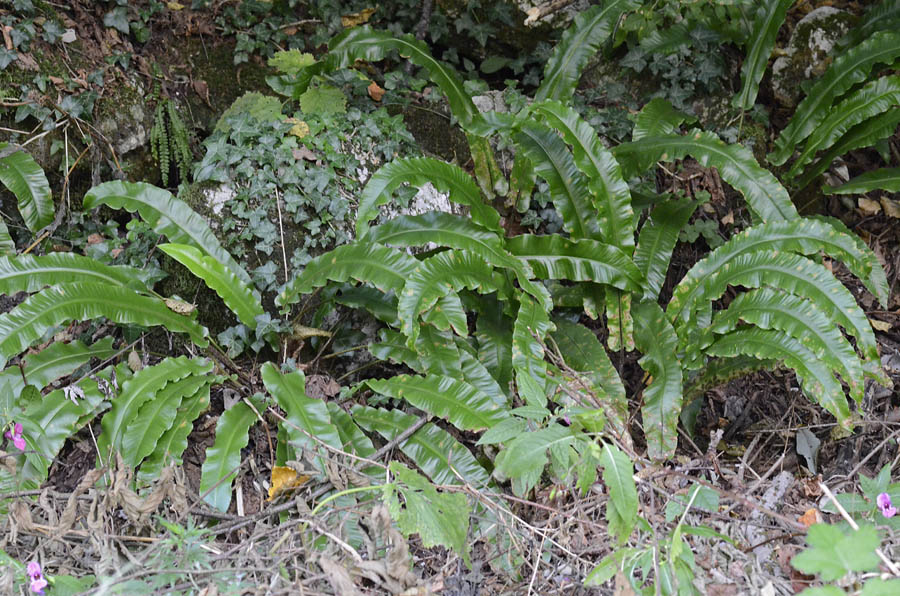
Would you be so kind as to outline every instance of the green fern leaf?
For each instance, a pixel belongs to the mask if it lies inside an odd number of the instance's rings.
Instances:
[[[587,178],[598,220],[601,237],[606,243],[614,245],[630,255],[634,246],[634,219],[629,188],[622,176],[618,163],[600,141],[596,130],[581,118],[575,110],[558,102],[546,102],[532,105],[532,110],[545,117],[552,126],[561,132],[565,141],[571,145],[575,163]]]
[[[555,132],[542,125],[531,123],[524,123],[514,137],[518,146],[525,154],[533,165],[535,172],[547,182],[554,205],[562,218],[564,229],[577,239],[586,238],[597,240],[603,240],[597,210],[591,199],[588,180],[578,168],[572,155],[563,141]]]
[[[547,401],[546,392],[549,383],[547,374],[548,366],[544,359],[544,349],[541,343],[547,335],[555,329],[546,310],[527,296],[520,296],[520,303],[512,334],[512,361],[516,383],[521,395],[529,405],[545,406]]]
[[[32,156],[23,150],[19,150],[0,158],[0,182],[16,196],[18,203],[18,209],[27,227],[32,233],[36,233],[53,221],[54,215],[54,206],[49,183],[43,170],[37,163]],[[0,143],[0,150],[7,148],[9,143]]]
[[[748,328],[734,331],[720,338],[705,351],[712,356],[730,357],[745,355],[760,359],[773,359],[783,361],[785,365],[796,372],[804,393],[814,402],[818,403],[835,416],[842,426],[852,427],[852,420],[846,398],[839,383],[835,379],[829,368],[820,362],[812,351],[795,339],[780,331],[755,328]]]
[[[5,223],[5,222],[0,221],[0,256],[11,256],[16,254],[16,247],[14,242]]]
[[[883,0],[879,3],[872,5],[866,11],[863,17],[849,33],[840,41],[840,45],[855,44],[867,38],[874,33],[883,30],[896,30],[900,20],[900,0]]]
[[[170,463],[177,465],[182,463],[182,455],[187,447],[187,438],[193,429],[193,423],[209,406],[211,383],[207,382],[201,386],[195,394],[186,397],[181,401],[172,424],[158,440],[154,451],[143,461],[137,475],[137,481],[139,485],[148,485],[158,479],[164,467]],[[212,384],[220,381],[222,377],[214,377]]]
[[[495,471],[505,477],[513,480],[513,491],[517,496],[522,497],[537,484],[548,461],[547,454],[548,449],[569,447],[577,440],[572,428],[555,424],[549,427],[525,433],[515,438],[508,443],[505,449],[498,454],[495,459]]]
[[[128,289],[96,283],[73,283],[49,288],[32,296],[11,311],[0,316],[0,366],[11,357],[23,351],[40,338],[51,328],[68,321],[105,317],[117,323],[126,324],[130,323],[147,326],[161,325],[174,332],[182,332],[188,334],[193,342],[201,346],[207,346],[207,330],[188,317],[177,314],[167,308],[162,300],[138,295]]]
[[[390,201],[392,192],[404,183],[408,183],[417,188],[423,187],[426,183],[430,183],[439,191],[448,193],[449,200],[469,208],[472,222],[495,232],[502,233],[499,214],[483,200],[477,185],[467,173],[456,165],[430,158],[407,158],[392,161],[378,170],[369,180],[361,193],[356,225],[357,237],[361,239],[366,236],[369,222],[377,216],[377,207]]]
[[[803,175],[797,179],[796,187],[802,189],[809,185],[813,180],[830,168],[838,157],[856,149],[872,146],[879,142],[892,136],[900,122],[900,107],[896,107],[853,126],[812,164],[804,170]]]
[[[757,95],[760,82],[775,44],[777,33],[784,21],[787,11],[795,0],[766,0],[759,5],[752,31],[749,36],[750,44],[741,71],[742,88],[740,93],[733,98],[732,105],[737,109],[748,110],[753,107]]]
[[[199,491],[205,502],[218,511],[227,512],[231,501],[232,485],[241,461],[241,450],[249,443],[249,429],[258,419],[256,414],[266,408],[261,401],[253,401],[254,409],[242,401],[235,404],[220,416],[216,426],[215,443],[206,450],[206,457],[201,469],[201,478]]]
[[[20,291],[35,292],[47,286],[73,282],[94,282],[129,288],[143,292],[149,292],[146,286],[141,280],[142,274],[139,269],[125,266],[110,266],[93,259],[73,253],[57,252],[42,256],[26,254],[12,257],[0,257],[0,294],[14,294]]]
[[[405,365],[418,372],[425,372],[425,367],[420,360],[416,351],[407,346],[406,340],[405,336],[398,332],[390,329],[381,329],[379,332],[379,342],[370,344],[368,347],[369,352],[376,358],[382,360],[390,360],[397,363]]]
[[[375,244],[367,243],[344,245],[311,260],[300,275],[288,283],[276,299],[276,305],[283,306],[296,302],[300,295],[311,292],[314,288],[321,287],[332,281],[342,283],[352,279],[371,284],[383,292],[392,292],[399,293],[419,262],[404,252]]]
[[[634,263],[645,280],[644,299],[653,300],[657,298],[666,278],[672,253],[681,230],[687,223],[697,207],[697,203],[688,199],[667,201],[656,206],[651,213],[649,219],[640,230],[638,245],[634,255]]]
[[[422,318],[423,322],[430,324],[440,331],[448,331],[452,330],[457,334],[461,336],[468,336],[468,328],[467,315],[462,304],[460,297],[456,293],[451,293],[439,298],[431,309],[422,314]]]
[[[900,168],[882,168],[867,172],[850,180],[851,181],[836,187],[826,186],[822,189],[825,194],[863,194],[878,189],[890,192],[896,192],[900,191]]]
[[[137,212],[158,233],[164,235],[170,242],[194,246],[214,258],[233,272],[241,281],[249,286],[253,283],[249,275],[221,245],[205,221],[185,203],[167,191],[146,183],[134,183],[119,181],[112,181],[95,186],[84,196],[84,209],[88,210],[103,204],[115,209],[123,208],[130,212]]]
[[[169,384],[191,376],[205,376],[213,369],[213,363],[205,359],[192,359],[182,356],[177,358],[168,358],[156,365],[145,368],[123,383],[120,393],[112,400],[110,409],[101,420],[102,432],[97,440],[97,448],[102,461],[106,462],[118,451],[134,460],[134,450],[126,454],[124,448],[127,429],[139,415],[144,404],[153,399]],[[158,430],[157,438],[171,425],[171,421],[165,424],[161,421],[144,421],[155,429],[146,428],[145,433],[154,433]],[[138,445],[131,445],[136,449]]]
[[[329,416],[339,434],[342,444],[342,451],[367,458],[373,455],[376,451],[371,439],[354,423],[350,414],[334,401],[326,402]],[[373,466],[370,470],[383,477],[381,469]]]
[[[478,359],[490,372],[492,376],[502,388],[508,389],[513,377],[512,358],[512,335],[513,321],[503,314],[501,303],[497,300],[488,301],[486,297],[478,311],[475,327],[475,335],[478,347]]]
[[[655,302],[644,302],[633,307],[635,322],[635,343],[644,355],[638,362],[651,376],[651,381],[644,390],[642,411],[644,432],[647,442],[649,458],[657,460],[672,457],[677,446],[677,423],[683,400],[683,373],[676,355],[678,351],[678,337],[662,310]]]
[[[853,348],[825,314],[809,301],[776,289],[762,288],[741,294],[731,302],[727,310],[717,313],[710,328],[714,333],[724,334],[737,328],[741,321],[766,329],[776,329],[797,340],[815,354],[816,358],[839,373],[850,389],[850,395],[858,402],[862,401],[864,386],[863,369]]]
[[[609,36],[623,14],[638,7],[639,3],[632,0],[613,0],[602,6],[594,7],[577,15],[573,23],[563,34],[559,42],[555,47],[545,67],[542,82],[535,94],[536,102],[548,99],[566,102],[570,100],[583,70],[588,60],[600,47]]]
[[[634,118],[634,128],[632,132],[632,139],[636,141],[646,137],[664,136],[674,134],[682,123],[694,123],[698,119],[688,114],[674,109],[669,101],[663,98],[654,98],[644,105]]]
[[[481,430],[489,428],[508,417],[508,412],[489,395],[484,393],[467,383],[450,377],[434,375],[422,376],[398,375],[388,379],[364,381],[373,391],[392,398],[405,400],[414,406],[439,417],[444,418],[461,430]]]
[[[504,390],[486,367],[479,359],[478,353],[473,354],[464,350],[460,350],[460,360],[459,365],[462,380],[471,385],[489,397],[491,401],[499,407],[505,409],[508,405],[508,390]],[[465,341],[461,337],[459,341]]]
[[[400,449],[433,483],[441,485],[459,485],[465,483],[478,489],[492,485],[490,475],[467,449],[446,431],[431,423],[426,424],[398,445]],[[363,429],[370,432],[376,432],[388,441],[394,440],[419,419],[417,417],[398,410],[386,410],[357,405],[351,409],[351,417]]]
[[[462,80],[454,69],[448,65],[433,58],[427,45],[408,34],[400,37],[385,31],[375,31],[365,26],[347,30],[332,39],[329,43],[329,53],[326,59],[328,66],[333,69],[351,67],[356,60],[378,61],[383,59],[389,51],[395,50],[401,55],[427,71],[431,80],[436,83],[446,96],[452,113],[464,129],[476,133],[481,123],[480,114],[464,88]]]
[[[572,281],[589,281],[608,285],[625,290],[638,291],[642,288],[644,281],[643,275],[624,251],[614,246],[588,239],[568,239],[558,235],[520,235],[507,240],[507,248],[509,252],[527,263],[533,269],[537,279],[566,279]]]
[[[624,178],[630,178],[646,170],[658,160],[669,161],[691,155],[704,166],[716,167],[723,179],[742,194],[750,209],[764,222],[796,219],[798,214],[786,190],[770,172],[760,167],[750,151],[739,145],[727,145],[713,134],[694,129],[684,136],[678,135],[647,137],[628,143],[624,143],[612,149],[613,154],[622,166]]]
[[[457,343],[452,335],[446,332],[441,332],[431,325],[425,325],[420,328],[420,335],[414,346],[426,373],[457,377],[459,371],[460,350]]]
[[[876,34],[857,46],[836,55],[834,61],[825,73],[810,90],[808,94],[797,107],[791,120],[775,141],[775,150],[767,157],[771,164],[781,165],[791,156],[795,148],[821,125],[829,116],[837,113],[837,109],[830,109],[835,98],[839,97],[854,86],[866,80],[875,64],[889,64],[900,55],[900,34],[893,31],[885,31]]]
[[[353,308],[359,308],[364,309],[377,319],[392,327],[399,327],[399,320],[397,316],[397,301],[396,296],[386,295],[374,288],[366,286],[353,286],[346,284],[333,299],[336,303]]]
[[[220,296],[225,304],[238,318],[245,325],[251,329],[255,329],[257,324],[256,317],[264,314],[259,295],[251,286],[246,285],[231,271],[212,257],[204,254],[199,250],[192,246],[180,244],[162,244],[157,247],[187,268]]]
[[[114,356],[118,352],[112,347],[113,339],[110,335],[88,346],[77,340],[67,343],[55,342],[39,353],[26,355],[23,359],[21,369],[17,366],[5,369],[0,377],[9,380],[11,394],[18,394],[28,384],[40,389],[49,385],[52,381],[71,374],[93,358],[105,360]]]
[[[608,333],[607,346],[610,351],[623,350],[627,352],[633,351],[635,347],[634,340],[633,319],[631,311],[632,301],[632,294],[611,287],[604,295]]]
[[[699,374],[695,376],[685,385],[684,394],[685,401],[689,401],[702,396],[710,389],[759,370],[773,369],[778,364],[777,360],[761,359],[744,355],[727,358],[714,358],[705,363]]]
[[[842,101],[832,109],[828,116],[811,132],[804,148],[786,175],[793,178],[811,161],[816,152],[829,148],[845,133],[854,126],[868,119],[878,115],[900,104],[900,76],[886,76],[868,83],[858,90],[851,93]]]

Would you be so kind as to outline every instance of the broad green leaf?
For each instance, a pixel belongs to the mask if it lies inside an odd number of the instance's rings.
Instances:
[[[872,577],[867,579],[859,596],[892,596],[900,592],[900,579],[883,579],[879,577]]]
[[[11,256],[16,254],[16,248],[15,243],[11,237],[5,222],[0,221],[0,256]]]
[[[509,189],[508,181],[498,164],[487,133],[480,131],[478,135],[467,132],[466,136],[473,165],[473,172],[483,195],[490,203],[496,195],[505,196]]]
[[[722,334],[736,329],[741,322],[750,323],[764,329],[777,329],[796,339],[813,352],[817,358],[839,373],[850,389],[850,394],[856,402],[861,402],[864,388],[863,369],[853,348],[828,316],[809,301],[777,289],[761,288],[737,295],[726,310],[715,315],[711,329],[714,333]]]
[[[385,495],[392,518],[396,521],[401,532],[408,537],[414,533],[419,534],[423,547],[447,546],[461,556],[466,565],[471,569],[470,546],[467,540],[471,512],[465,493],[451,492],[438,492],[434,486],[419,474],[397,461],[390,463],[390,470],[394,477]],[[398,493],[404,497],[401,505]]]
[[[791,120],[775,141],[775,150],[767,156],[770,163],[780,165],[789,159],[797,146],[820,126],[822,122],[837,111],[831,106],[834,100],[856,85],[866,80],[875,64],[888,64],[900,56],[900,34],[894,31],[885,31],[876,34],[862,43],[848,50],[835,54],[835,59],[824,74],[816,83],[797,107]]]
[[[369,179],[360,196],[356,227],[358,239],[364,239],[369,229],[369,222],[378,215],[377,207],[390,202],[393,191],[406,182],[419,189],[429,182],[440,192],[447,192],[449,200],[468,207],[472,222],[494,232],[501,233],[500,216],[492,207],[486,204],[477,186],[471,176],[456,165],[431,158],[406,158],[395,160],[383,166]]]
[[[448,433],[434,424],[428,423],[399,444],[400,449],[433,483],[441,485],[458,485],[467,483],[479,490],[491,484],[489,474],[466,448]],[[376,432],[389,441],[394,439],[419,419],[399,410],[386,410],[357,405],[351,409],[351,416],[356,423],[369,432]]]
[[[596,210],[601,238],[608,244],[614,245],[630,256],[634,246],[634,216],[629,188],[622,176],[619,165],[600,141],[596,130],[583,120],[575,110],[558,102],[547,101],[532,106],[532,111],[541,115],[562,134],[566,142],[572,146],[572,152],[576,165],[587,178],[593,204]]]
[[[486,445],[497,444],[507,442],[527,432],[527,422],[523,418],[515,417],[508,417],[486,431],[475,444],[480,445]]]
[[[227,307],[233,312],[242,323],[251,329],[255,329],[257,325],[256,317],[264,313],[258,293],[254,290],[252,285],[245,284],[229,269],[212,257],[205,255],[195,247],[181,244],[162,244],[157,247],[187,268],[220,296]]]
[[[95,282],[120,287],[125,287],[144,292],[148,291],[141,279],[141,270],[125,266],[109,266],[90,258],[73,253],[56,252],[42,256],[36,256],[28,254],[0,257],[0,294],[14,294],[20,291],[35,292],[47,286],[73,282]]]
[[[142,182],[135,183],[119,181],[112,181],[95,186],[84,196],[84,210],[90,210],[102,204],[115,209],[123,208],[130,212],[137,212],[157,233],[165,235],[170,242],[194,246],[214,258],[233,272],[244,283],[252,287],[252,280],[246,272],[221,245],[203,218],[191,209],[188,205],[165,190]]]
[[[128,289],[91,282],[83,282],[52,287],[33,295],[11,311],[0,316],[0,363],[4,363],[27,348],[43,336],[46,331],[62,323],[105,317],[117,323],[132,323],[145,326],[161,325],[173,332],[187,333],[195,344],[207,346],[207,330],[192,318],[172,312],[162,300],[139,295]]]
[[[638,7],[639,3],[633,0],[613,0],[602,6],[597,6],[578,14],[570,27],[563,33],[562,37],[555,47],[545,67],[541,85],[535,94],[535,101],[548,99],[566,102],[570,100],[583,70],[588,60],[600,47],[609,36],[623,14]]]
[[[54,220],[54,207],[49,183],[43,170],[37,163],[32,156],[23,150],[19,150],[0,158],[0,182],[17,197],[19,211],[28,229],[35,234]],[[0,143],[0,150],[7,148],[9,143]]]
[[[389,329],[381,329],[379,332],[379,342],[368,345],[369,352],[376,358],[383,360],[391,360],[397,363],[406,365],[416,371],[420,372],[424,372],[425,368],[421,361],[416,351],[407,346],[406,337],[396,331]]]
[[[513,321],[503,314],[502,305],[498,300],[491,300],[487,297],[482,297],[482,306],[478,311],[475,326],[475,335],[478,345],[478,359],[491,373],[493,377],[504,390],[508,390],[512,377],[512,335]]]
[[[684,391],[684,397],[687,402],[702,395],[708,390],[758,370],[775,368],[778,361],[768,359],[762,360],[752,357],[742,355],[731,358],[722,358],[710,359],[696,376],[686,383]]]
[[[633,307],[635,322],[635,343],[644,355],[638,362],[651,376],[649,384],[644,390],[642,411],[644,432],[648,447],[648,456],[653,459],[664,459],[673,456],[677,445],[677,423],[683,400],[682,387],[683,381],[682,370],[677,358],[678,340],[674,330],[660,307],[654,302],[644,302]]]
[[[633,351],[635,347],[634,338],[634,323],[632,313],[632,294],[616,289],[611,289],[604,294],[606,320],[608,331],[607,346],[610,351],[623,350],[627,352]]]
[[[288,283],[276,299],[276,305],[285,306],[296,301],[300,295],[305,294],[332,281],[342,283],[351,279],[369,283],[385,293],[391,291],[399,293],[419,261],[404,252],[375,244],[366,243],[343,245],[310,261],[301,274]]]
[[[811,161],[816,152],[829,148],[845,133],[857,124],[882,113],[900,104],[900,76],[886,76],[870,82],[861,88],[851,93],[831,110],[826,118],[819,123],[811,133],[804,148],[787,173],[788,178],[796,176],[802,168]]]
[[[184,356],[174,358],[167,358],[158,364],[143,369],[122,384],[120,393],[112,400],[110,409],[101,420],[102,431],[97,440],[97,446],[101,461],[105,463],[117,452],[124,453],[124,442],[127,429],[139,415],[144,404],[152,400],[169,384],[191,376],[206,376],[213,368],[213,363],[205,359],[190,359]],[[170,420],[161,430],[160,435],[172,424]],[[155,426],[152,421],[144,421],[149,425]],[[155,432],[149,428],[144,432]],[[164,423],[160,420],[159,427]],[[132,445],[136,450],[138,445]]]
[[[331,420],[338,432],[342,443],[342,450],[346,452],[355,454],[362,457],[369,457],[374,454],[376,450],[370,438],[354,423],[352,418],[349,413],[342,408],[339,404],[333,401],[326,402],[326,404],[329,416]],[[383,472],[377,471],[378,475],[383,476]],[[380,470],[373,467],[372,470]]]
[[[526,234],[507,239],[507,250],[512,254],[528,264],[532,268],[537,279],[564,279],[572,281],[588,281],[608,285],[625,290],[638,291],[643,286],[644,278],[640,271],[625,252],[615,246],[588,239],[570,239],[557,235],[530,235]]]
[[[322,451],[321,443],[339,451],[344,447],[338,431],[331,421],[325,402],[320,399],[314,399],[307,396],[305,390],[305,377],[302,371],[282,375],[274,363],[268,362],[261,367],[261,376],[265,387],[285,413],[287,431],[290,441],[299,453],[301,449],[309,449],[315,452]]]
[[[549,318],[548,313],[532,299],[526,296],[520,296],[520,305],[513,328],[511,357],[518,387],[523,385],[521,376],[526,375],[538,383],[542,389],[546,389],[547,381],[547,364],[544,360],[544,350],[541,343],[547,335],[555,329]]]
[[[815,524],[808,529],[807,538],[809,548],[794,556],[791,562],[792,566],[803,573],[819,575],[823,581],[836,581],[849,572],[863,572],[877,569],[880,560],[874,551],[881,545],[878,533],[872,524],[861,524],[858,530],[850,530],[846,533],[836,526],[825,524]]]
[[[431,325],[425,325],[420,328],[420,335],[415,344],[415,349],[426,373],[450,376],[456,376],[459,372],[460,350],[453,336],[449,333],[439,331]]]
[[[900,191],[900,168],[883,168],[869,171],[852,179],[846,183],[836,187],[826,186],[822,189],[825,194],[862,194],[878,189],[890,192],[896,192]]]
[[[571,428],[555,424],[552,426],[523,434],[510,441],[504,450],[495,459],[496,472],[503,476],[518,481],[513,483],[513,490],[516,495],[521,497],[536,485],[547,463],[547,450],[555,445],[570,446],[576,439],[574,432]]]
[[[690,199],[667,201],[656,206],[651,213],[649,220],[641,228],[637,247],[634,254],[634,262],[645,280],[644,299],[656,300],[665,281],[672,253],[677,242],[681,230],[687,223],[698,205]]]
[[[691,155],[706,167],[716,167],[722,179],[741,193],[750,209],[764,222],[796,219],[798,214],[786,190],[770,172],[760,167],[749,150],[739,145],[727,145],[713,134],[694,129],[685,135],[675,135],[648,137],[629,143],[624,143],[612,149],[613,154],[622,166],[624,177],[629,178],[645,171],[657,161],[670,161]]]
[[[705,352],[713,356],[731,357],[743,354],[760,359],[773,359],[783,361],[785,365],[796,372],[804,393],[813,401],[819,404],[835,416],[841,425],[852,427],[853,422],[846,397],[840,385],[835,379],[830,369],[818,360],[815,354],[798,341],[780,331],[755,328],[739,329],[717,339]]]
[[[488,395],[469,384],[450,377],[436,375],[420,376],[398,375],[388,379],[364,381],[375,392],[396,399],[403,399],[418,408],[447,420],[461,430],[480,430],[489,428],[508,417],[507,411],[499,408],[498,404]]]
[[[508,406],[508,388],[504,390],[486,367],[479,359],[478,353],[474,355],[466,351],[460,349],[460,371],[462,380],[476,388],[490,398],[491,402],[499,407],[504,408]]]
[[[399,327],[399,320],[397,316],[397,301],[396,296],[388,296],[374,288],[366,286],[355,287],[348,284],[340,289],[339,293],[333,298],[334,302],[353,308],[361,308],[366,310],[377,319],[393,327]]]
[[[468,324],[467,315],[458,294],[451,293],[439,298],[433,307],[422,314],[422,320],[427,323],[432,325],[440,331],[453,331],[460,336],[464,337],[468,335]]]
[[[621,544],[629,537],[637,521],[638,509],[638,498],[634,478],[634,470],[632,462],[622,451],[610,443],[605,443],[601,451],[600,463],[603,468],[603,480],[609,491],[609,500],[607,504],[607,517],[610,533]]]
[[[748,38],[750,42],[743,64],[741,72],[742,87],[741,92],[731,101],[734,107],[743,110],[748,110],[753,107],[758,92],[759,84],[765,71],[770,56],[774,48],[777,34],[785,19],[787,11],[795,0],[765,0],[759,4],[751,33]]]
[[[231,502],[232,484],[237,475],[238,468],[241,462],[241,450],[249,443],[249,429],[258,420],[257,413],[265,409],[262,402],[254,403],[256,411],[241,400],[220,415],[217,423],[214,444],[206,450],[206,457],[202,467],[199,491],[208,505],[221,512],[226,512]]]
[[[346,97],[343,92],[339,89],[330,85],[321,84],[306,89],[297,99],[303,113],[307,115],[323,116],[337,114],[342,114],[346,113]]]
[[[634,117],[634,128],[632,132],[632,139],[636,141],[646,137],[670,135],[674,134],[682,123],[691,123],[696,122],[696,118],[688,114],[674,109],[669,101],[663,98],[654,98],[644,105]]]
[[[398,37],[389,32],[372,30],[367,26],[350,29],[338,35],[329,42],[329,53],[326,59],[329,66],[336,69],[351,67],[356,60],[381,61],[391,50],[396,50],[400,55],[426,70],[431,80],[436,83],[446,96],[452,113],[464,129],[476,131],[481,123],[481,117],[470,96],[465,90],[461,79],[455,70],[448,65],[433,58],[426,44],[409,34]]]
[[[551,198],[562,219],[565,230],[577,239],[587,238],[602,241],[603,236],[600,224],[600,215],[590,195],[588,179],[577,167],[573,156],[564,142],[553,130],[533,122],[526,122],[514,136],[516,143],[532,163],[535,173],[548,183]]]
[[[509,182],[510,190],[508,196],[508,201],[514,205],[516,210],[520,213],[525,213],[529,209],[531,201],[531,197],[536,181],[535,173],[530,161],[523,152],[516,152],[509,178]]]
[[[89,346],[77,340],[67,343],[55,342],[39,353],[29,354],[24,357],[21,369],[17,366],[6,369],[3,374],[5,378],[8,371],[14,373],[9,375],[10,389],[14,394],[18,394],[24,387],[26,383],[41,389],[49,385],[52,381],[71,374],[93,358],[104,360],[110,358],[116,354],[117,350],[113,349],[113,336],[108,336]]]

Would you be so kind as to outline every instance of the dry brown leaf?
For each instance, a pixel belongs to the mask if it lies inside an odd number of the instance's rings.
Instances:
[[[9,472],[11,476],[15,477],[17,470],[17,460],[15,454],[11,454],[4,451],[0,450],[0,468],[1,468]]]
[[[858,199],[858,206],[863,215],[869,216],[879,214],[882,208],[880,203],[877,201],[863,197]]]
[[[880,203],[886,215],[893,218],[900,218],[900,202],[890,199],[886,197],[881,197]]]
[[[375,82],[373,80],[367,88],[368,95],[376,102],[380,102],[385,93],[385,89],[382,88]]]
[[[894,324],[876,319],[869,319],[872,326],[876,331],[886,332],[891,330]]]
[[[133,372],[137,372],[143,369],[143,365],[142,360],[140,356],[137,352],[132,350],[128,356],[127,362],[129,367]]]
[[[23,53],[19,52],[17,56],[17,62],[20,68],[29,71],[38,71],[41,70],[33,56],[29,53]]]
[[[103,241],[103,236],[97,233],[93,233],[88,236],[87,241],[90,245],[97,244]]]
[[[367,8],[356,13],[352,13],[341,17],[341,23],[343,28],[349,28],[364,24],[368,21],[372,14],[375,12],[375,8]]]
[[[73,492],[69,495],[66,506],[54,531],[54,537],[60,538],[69,531],[74,524],[77,513],[77,501],[78,497],[92,487],[97,480],[106,472],[105,468],[98,468],[90,471],[84,476],[78,484]]]
[[[299,160],[303,159],[308,161],[315,162],[318,160],[318,155],[313,151],[304,146],[302,147],[293,149],[292,154],[295,159]]]
[[[726,215],[720,220],[722,224],[734,224],[734,215],[733,210],[729,210],[728,214]]]
[[[166,3],[168,9],[174,11],[179,11],[183,9],[184,9],[184,5],[177,2],[171,1],[170,1]]]
[[[799,523],[803,524],[804,526],[808,528],[813,525],[819,523],[823,523],[823,519],[820,512],[815,508],[809,508],[803,515],[798,518]]]
[[[167,307],[178,314],[186,316],[190,315],[194,311],[196,307],[192,304],[179,300],[171,298],[166,298],[164,301]]]
[[[271,484],[268,490],[268,497],[267,501],[271,502],[281,496],[286,492],[302,485],[309,480],[310,476],[300,474],[295,470],[290,467],[282,466],[274,466],[271,473]]]
[[[350,596],[362,596],[362,594],[357,588],[352,579],[348,570],[337,561],[321,554],[316,561],[322,569],[333,588],[335,593]]]

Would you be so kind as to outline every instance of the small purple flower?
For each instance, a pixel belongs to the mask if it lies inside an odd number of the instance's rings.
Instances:
[[[22,435],[23,431],[23,426],[19,423],[15,423],[12,431],[7,430],[4,436],[12,441],[15,447],[23,451],[26,449],[26,443]]]
[[[877,496],[876,503],[884,517],[890,518],[897,514],[898,510],[892,504],[891,498],[888,493],[881,493]]]
[[[26,568],[26,572],[30,580],[30,588],[32,592],[44,595],[44,588],[48,586],[48,582],[43,576],[40,564],[38,562],[32,561],[27,564]]]

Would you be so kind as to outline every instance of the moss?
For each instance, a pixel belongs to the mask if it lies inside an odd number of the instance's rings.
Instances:
[[[471,158],[467,140],[464,133],[455,125],[451,124],[449,117],[431,107],[411,105],[404,109],[403,113],[404,123],[422,150],[445,160],[463,164],[467,163]]]

